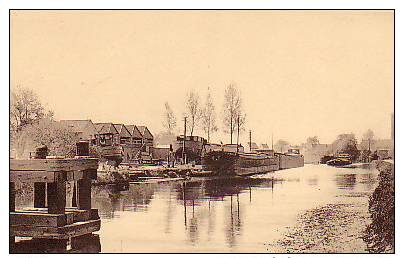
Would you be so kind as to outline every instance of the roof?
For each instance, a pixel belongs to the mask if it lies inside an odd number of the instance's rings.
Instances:
[[[133,138],[137,138],[141,139],[142,137],[142,135],[137,126],[133,125],[125,125],[127,129]]]
[[[137,126],[140,132],[144,138],[149,139],[153,139],[153,136],[146,126]]]
[[[94,123],[95,127],[99,135],[100,134],[118,134],[118,132],[112,123]]]
[[[114,124],[114,126],[118,132],[121,138],[122,137],[126,137],[130,138],[132,136],[130,132],[128,130],[124,124]]]
[[[66,126],[74,132],[77,133],[82,133],[84,138],[91,138],[91,136],[93,136],[97,134],[97,130],[91,120],[60,120],[60,122],[61,124]]]
[[[249,143],[251,144],[251,149],[258,149],[259,148],[257,144],[254,142]]]

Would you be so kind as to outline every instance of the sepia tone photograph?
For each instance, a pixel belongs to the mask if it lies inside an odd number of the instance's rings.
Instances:
[[[11,9],[9,13],[9,58],[10,80],[9,91],[9,252],[22,254],[43,253],[235,253],[295,254],[395,253],[395,84],[395,10],[33,10]]]

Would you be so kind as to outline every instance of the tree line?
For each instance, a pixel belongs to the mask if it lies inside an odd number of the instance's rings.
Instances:
[[[193,137],[196,127],[202,129],[208,142],[210,142],[211,136],[219,130],[217,122],[216,108],[213,102],[212,94],[209,89],[203,104],[201,101],[200,95],[194,90],[189,91],[186,96],[184,117],[187,121],[186,131]],[[244,126],[246,122],[246,115],[243,109],[241,93],[235,84],[233,83],[226,86],[224,94],[224,103],[222,109],[222,114],[223,132],[228,133],[230,137],[230,143],[234,143],[236,132],[244,131]],[[165,102],[164,107],[163,126],[168,133],[173,134],[178,124],[174,112],[168,102]],[[238,138],[236,142],[240,142]]]

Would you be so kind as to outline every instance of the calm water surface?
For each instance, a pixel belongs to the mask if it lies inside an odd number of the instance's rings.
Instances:
[[[274,243],[281,238],[286,229],[295,225],[298,215],[308,210],[327,204],[361,202],[367,202],[367,197],[363,195],[372,192],[376,186],[378,172],[374,169],[349,169],[329,167],[324,165],[306,165],[305,167],[285,170],[263,175],[234,179],[194,179],[187,181],[131,184],[128,190],[120,191],[111,186],[93,187],[93,207],[98,208],[102,221],[101,229],[99,233],[102,252],[269,252],[267,243]]]

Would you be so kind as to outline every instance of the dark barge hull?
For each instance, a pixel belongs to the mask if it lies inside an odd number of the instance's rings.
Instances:
[[[239,154],[231,152],[219,151],[214,151],[205,155],[203,159],[203,164],[206,170],[212,171],[215,175],[224,176],[234,175],[237,176],[243,176],[255,174],[266,173],[274,171],[279,170],[279,158],[271,156],[264,154]]]

